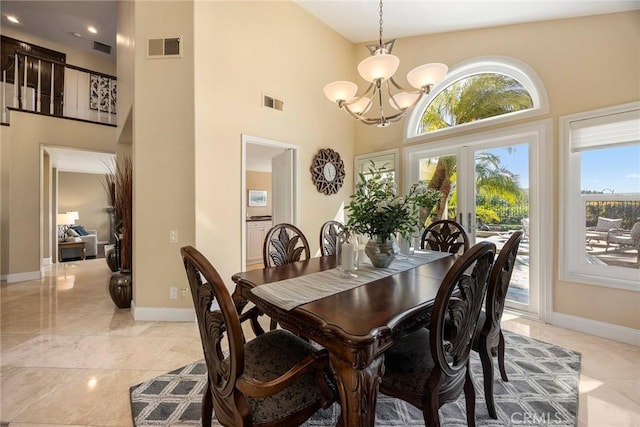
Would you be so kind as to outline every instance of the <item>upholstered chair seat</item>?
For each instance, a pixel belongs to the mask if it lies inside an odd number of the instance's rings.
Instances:
[[[266,382],[279,378],[306,357],[319,351],[310,344],[287,331],[279,330],[270,331],[248,342],[245,346],[245,370],[241,378],[247,381],[256,380],[262,382]],[[293,413],[301,412],[317,403],[322,397],[320,390],[316,384],[316,379],[312,373],[308,373],[282,391],[272,396],[261,398],[249,397],[248,401],[252,414],[253,424],[260,424],[274,422]],[[325,380],[330,390],[335,390],[335,386],[329,376],[325,374]]]

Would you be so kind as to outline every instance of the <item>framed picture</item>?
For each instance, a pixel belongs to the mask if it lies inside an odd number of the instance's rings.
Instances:
[[[248,196],[248,207],[263,207],[267,206],[267,190],[248,190],[249,195]]]

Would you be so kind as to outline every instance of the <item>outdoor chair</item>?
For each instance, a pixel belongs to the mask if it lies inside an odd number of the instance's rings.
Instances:
[[[483,371],[485,401],[491,418],[497,419],[493,391],[493,382],[494,372],[492,355],[497,355],[499,368],[502,380],[507,382],[508,378],[506,372],[504,359],[505,349],[505,342],[501,327],[501,317],[505,306],[505,302],[520,243],[524,234],[520,231],[515,231],[505,244],[498,255],[489,277],[486,299],[485,311],[481,311],[476,330],[476,334],[473,343],[473,350],[479,353]]]
[[[475,245],[464,253],[454,264],[444,278],[435,298],[429,328],[420,328],[415,332],[409,334],[387,350],[384,354],[385,371],[379,388],[382,393],[404,400],[422,410],[426,426],[440,426],[440,421],[438,410],[445,403],[457,400],[463,390],[465,395],[467,423],[471,426],[475,425],[475,391],[471,376],[469,364],[471,348],[487,285],[487,281],[493,264],[496,247],[493,243],[485,241]],[[471,274],[466,272],[473,266]]]
[[[603,217],[598,217],[597,221],[597,225],[594,227],[586,227],[587,243],[590,243],[590,241],[607,241],[610,230],[616,230],[620,228],[622,223],[622,218],[615,219]]]
[[[189,245],[180,249],[191,290],[207,368],[207,383],[202,402],[202,426],[211,427],[213,411],[223,426],[258,426],[267,427],[300,425],[322,407],[327,408],[335,399],[335,386],[329,381],[328,370],[328,355],[326,350],[319,351],[310,344],[285,330],[269,331],[247,342],[242,330],[241,322],[226,286],[215,269],[199,251]]]
[[[613,229],[609,230],[606,240],[606,247],[605,252],[607,252],[611,245],[615,245],[618,250],[629,248],[635,249],[638,251],[637,262],[640,263],[640,220],[632,226],[631,231],[627,231],[618,229]]]
[[[322,256],[331,255],[336,255],[337,237],[344,229],[344,225],[337,221],[331,220],[324,223],[321,228],[320,235],[320,247]]]
[[[469,239],[467,234],[463,227],[457,222],[450,220],[439,220],[429,224],[422,235],[420,245],[421,249],[429,249],[442,252],[459,253],[461,249],[464,254],[469,248]]]

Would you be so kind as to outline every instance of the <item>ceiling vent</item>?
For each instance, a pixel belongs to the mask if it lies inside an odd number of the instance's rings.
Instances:
[[[177,58],[181,57],[181,38],[179,37],[170,38],[148,39],[147,42],[147,58]]]
[[[284,101],[282,100],[269,95],[263,94],[263,107],[274,109],[279,111],[283,111],[283,109]]]
[[[95,41],[93,43],[93,49],[110,55],[111,53],[111,46]]]

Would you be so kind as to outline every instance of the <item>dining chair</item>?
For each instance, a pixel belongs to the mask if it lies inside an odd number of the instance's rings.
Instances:
[[[332,255],[336,254],[337,237],[344,229],[344,224],[335,220],[331,220],[326,222],[321,226],[320,235],[320,247],[322,256]]]
[[[335,389],[328,376],[328,355],[326,350],[317,350],[310,344],[285,330],[269,331],[247,342],[241,327],[241,322],[226,286],[213,266],[198,250],[191,246],[180,248],[194,303],[207,370],[207,384],[202,403],[202,426],[211,427],[213,412],[223,426],[298,426],[321,408],[327,408],[335,399]]]
[[[296,226],[286,223],[281,223],[272,227],[266,234],[263,247],[263,260],[265,268],[278,266],[310,258],[310,251],[308,241],[302,232]]]
[[[483,371],[484,389],[485,399],[489,414],[492,418],[497,419],[493,390],[493,355],[497,355],[499,368],[502,380],[507,382],[508,378],[506,373],[504,357],[505,351],[505,342],[501,327],[501,320],[506,298],[520,243],[523,238],[523,231],[515,231],[504,245],[496,259],[488,281],[485,310],[481,311],[478,322],[472,349],[479,353]]]
[[[475,391],[472,380],[469,364],[472,342],[485,294],[489,275],[493,264],[496,248],[492,242],[484,241],[473,246],[458,259],[447,273],[436,295],[428,328],[420,328],[404,337],[384,353],[385,372],[379,389],[383,393],[404,400],[423,411],[425,426],[440,426],[439,409],[445,403],[457,400],[460,394],[464,391],[465,396],[467,424],[475,427]],[[466,272],[473,266],[471,273]]]
[[[464,254],[469,248],[469,239],[467,234],[463,227],[457,222],[450,220],[439,220],[431,223],[425,230],[422,235],[420,245],[421,249],[429,249],[442,252],[459,253],[461,249]]]
[[[272,227],[266,234],[263,246],[263,260],[265,268],[283,265],[290,263],[299,261],[310,258],[310,250],[308,241],[302,232],[296,226],[286,223],[280,223]],[[277,327],[277,323],[272,319],[270,322],[270,329],[273,330]]]

